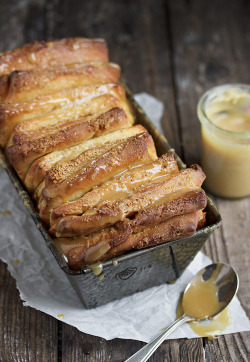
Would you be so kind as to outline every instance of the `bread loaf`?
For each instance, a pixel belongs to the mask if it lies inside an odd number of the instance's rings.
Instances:
[[[189,236],[205,225],[206,221],[204,210],[207,200],[205,193],[201,188],[205,176],[198,164],[179,171],[174,155],[170,152],[158,157],[152,137],[142,125],[136,123],[135,115],[127,99],[123,85],[119,83],[120,67],[116,64],[109,62],[106,42],[100,39],[70,38],[49,42],[34,42],[17,49],[0,54],[0,144],[24,185],[33,198],[42,221],[46,226],[59,250],[67,257],[70,268],[77,270],[94,263],[112,258],[134,249],[138,249]]]

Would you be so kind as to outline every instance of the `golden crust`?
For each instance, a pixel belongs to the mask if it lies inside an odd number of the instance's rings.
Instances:
[[[94,83],[109,82],[117,82],[120,75],[120,68],[116,63],[98,62],[93,62],[86,64],[78,63],[68,66],[64,66],[39,70],[21,71],[15,71],[10,74],[8,81],[4,75],[0,79],[0,101],[7,103],[13,103],[22,102],[32,98],[47,94],[54,93],[66,88],[89,85]]]
[[[139,212],[135,214],[133,218],[130,222],[133,232],[139,232],[150,225],[156,225],[164,221],[166,221],[175,216],[194,212],[199,210],[203,210],[207,204],[207,198],[205,193],[202,189],[198,190],[187,191],[184,189],[181,191],[179,191],[166,196],[159,200],[158,204],[140,210]],[[202,221],[200,220],[200,226],[202,225]]]
[[[203,216],[201,210],[195,212],[176,216],[166,221],[149,228],[141,232],[133,234],[123,243],[113,247],[105,255],[104,259],[108,259],[112,254],[112,257],[118,256],[125,251],[135,249],[140,249],[165,242],[191,236],[195,233],[199,221]]]
[[[130,227],[125,225],[125,227],[114,226],[105,228],[100,232],[95,233],[88,237],[68,238],[57,238],[53,240],[56,246],[61,252],[67,256],[69,251],[72,250],[74,253],[71,258],[72,261],[71,266],[77,270],[81,269],[85,265],[94,263],[97,261],[102,259],[104,254],[113,246],[120,244],[127,240],[131,233]]]
[[[129,192],[127,196],[113,201],[105,201],[95,208],[88,210],[81,216],[69,216],[62,218],[56,223],[51,231],[53,231],[57,237],[70,237],[78,235],[86,235],[96,231],[108,225],[112,225],[118,222],[122,221],[126,218],[132,217],[139,211],[151,205],[156,205],[167,196],[182,190],[194,190],[200,188],[205,178],[204,173],[198,165],[193,165],[191,168],[183,170],[163,176],[160,180],[156,180],[148,185],[147,184],[139,187]]]
[[[94,162],[100,157],[101,157],[112,148],[114,148],[121,143],[120,139],[112,142],[108,142],[96,148],[88,149],[82,153],[77,156],[76,158],[68,160],[68,161],[60,163],[50,169],[47,173],[45,179],[45,183],[47,190],[47,195],[51,186],[54,190],[54,184],[60,184],[65,181],[68,177],[72,177],[76,172],[80,172],[84,167],[90,163]],[[52,193],[53,191],[52,189],[48,197],[53,197]]]
[[[25,185],[30,192],[34,192],[37,187],[43,180],[46,174],[52,167],[58,163],[65,163],[69,162],[78,156],[85,151],[101,146],[108,142],[114,142],[119,140],[121,141],[125,139],[136,135],[145,132],[146,130],[142,125],[138,125],[124,129],[118,130],[96,138],[82,142],[77,145],[61,150],[54,151],[40,158],[34,162],[29,169],[26,176],[24,181]]]
[[[115,227],[109,227],[97,233],[92,234],[88,237],[80,237],[75,239],[67,238],[61,238],[57,239],[56,244],[67,257],[69,266],[72,270],[79,270],[85,266],[90,265],[98,261],[106,260],[120,255],[127,251],[134,249],[139,249],[190,236],[195,232],[199,221],[202,216],[202,211],[198,211],[176,216],[173,217],[152,227],[145,228],[141,231],[136,233],[132,233],[130,226],[126,225]]]
[[[142,208],[119,221],[113,225],[119,225],[120,228],[130,227],[131,232],[136,233],[141,231],[149,226],[154,226],[175,216],[193,212],[204,209],[207,203],[206,193],[202,190],[196,190],[188,191],[184,189],[184,190],[170,194],[168,194],[161,198],[157,203],[144,208]],[[57,233],[55,232],[58,228],[58,224],[56,224],[50,229],[50,233],[60,237],[69,237],[69,235]],[[92,227],[90,233],[99,231],[99,227],[92,228],[94,223],[89,222]],[[84,235],[89,233],[80,232],[80,235]],[[202,226],[202,221],[200,221],[200,226]],[[64,219],[60,219],[59,223]],[[107,227],[107,223],[105,227]]]
[[[59,129],[66,124],[76,121],[80,118],[95,114],[100,114],[104,113],[109,110],[117,107],[122,108],[125,112],[130,121],[131,126],[134,121],[133,117],[130,111],[130,108],[125,100],[118,98],[110,94],[104,94],[92,99],[91,98],[91,102],[73,103],[57,108],[49,113],[17,124],[14,128],[13,134],[11,138],[15,137],[16,134],[25,133],[29,134],[29,132],[40,132],[46,134],[46,130],[50,131],[50,129],[53,130]]]
[[[57,112],[60,120],[62,120],[63,108],[65,105],[67,111],[67,105],[71,110],[71,114],[67,113],[65,118],[67,119],[71,115],[77,118],[77,108],[81,110],[81,115],[91,114],[91,105],[93,108],[93,100],[104,95],[110,95],[121,101],[125,102],[125,92],[123,87],[118,83],[101,83],[85,86],[81,86],[73,88],[67,88],[55,93],[46,95],[42,95],[36,98],[19,103],[3,104],[0,105],[0,126],[2,130],[0,137],[0,145],[4,148],[15,125],[27,120],[45,115],[49,117],[52,122],[57,123],[54,117],[53,111]],[[35,127],[36,123],[40,123],[41,119],[36,122],[28,122],[30,127]],[[99,106],[99,110],[102,104]]]
[[[0,102],[3,102],[7,94],[9,88],[9,84],[10,80],[8,75],[2,75],[4,76],[0,76]]]
[[[59,66],[65,64],[80,63],[78,62],[84,63],[92,61],[108,61],[108,51],[106,42],[102,39],[90,39],[78,37],[73,38],[68,38],[52,41],[35,41],[16,49],[7,51],[0,54],[0,75],[8,74],[15,70],[25,70],[47,68],[53,66]]]
[[[109,111],[95,118],[85,121],[85,119],[80,120],[75,124],[67,127],[61,127],[61,129],[51,134],[48,131],[46,136],[40,137],[39,131],[36,139],[34,134],[25,141],[21,138],[20,141],[20,133],[18,141],[21,143],[14,144],[7,148],[7,154],[10,161],[21,177],[27,173],[28,169],[32,162],[40,157],[53,151],[67,148],[73,146],[91,138],[100,136],[102,134],[129,126],[130,122],[124,111],[119,108],[114,108]],[[23,135],[27,137],[27,134]]]
[[[177,172],[178,168],[177,164],[172,153],[166,153],[158,159],[152,162],[136,167],[131,170],[126,171],[120,175],[92,190],[79,199],[64,204],[54,209],[51,215],[50,225],[54,225],[55,221],[65,216],[82,214],[87,210],[94,207],[104,201],[113,200],[127,196],[129,192],[138,187],[146,184],[150,182],[154,179],[172,172]]]
[[[86,162],[85,154],[80,155],[80,161],[73,159],[71,171],[69,172],[68,168],[56,168],[48,172],[45,178],[45,187],[42,193],[42,198],[38,205],[41,216],[44,222],[48,223],[50,214],[53,208],[65,202],[77,199],[82,196],[92,188],[99,185],[113,177],[117,174],[133,166],[144,163],[157,158],[154,143],[151,136],[146,132],[136,136],[132,137],[115,145],[106,152],[106,148],[100,156],[97,148],[93,150],[93,158],[88,154]]]
[[[120,126],[118,129],[125,127],[131,126],[131,121],[128,116],[123,109],[116,107],[110,109],[105,112],[100,112],[89,115],[83,116],[79,118],[71,120],[67,120],[59,125],[53,125],[49,127],[39,129],[39,127],[34,127],[34,131],[27,131],[17,130],[15,126],[12,138],[12,142],[8,146],[15,144],[22,144],[34,140],[45,139],[52,137],[56,137],[62,134],[70,132],[74,129],[81,134],[82,132],[81,126],[82,128],[88,127],[95,128],[95,138],[100,136],[110,129],[110,133],[112,130],[111,126],[115,120],[119,122]],[[77,137],[76,133],[73,138]]]

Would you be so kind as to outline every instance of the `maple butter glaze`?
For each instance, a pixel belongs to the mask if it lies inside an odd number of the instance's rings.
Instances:
[[[198,116],[202,125],[201,129],[202,141],[202,166],[207,176],[205,184],[210,191],[220,196],[232,198],[243,197],[250,195],[250,85],[227,85],[214,88],[204,94],[198,105]]]
[[[237,279],[235,279],[234,273],[230,273],[228,266],[224,267],[223,264],[217,263],[205,269],[205,272],[200,273],[194,278],[180,298],[177,309],[177,318],[184,314],[185,314],[196,319],[197,320],[189,322],[190,327],[194,330],[195,333],[201,336],[205,336],[211,338],[216,335],[221,333],[230,325],[230,320],[229,311],[227,305],[237,289]]]
[[[183,298],[183,302],[182,303],[184,312],[188,315],[193,317],[197,319],[205,319],[210,316],[216,314],[216,313],[220,307],[220,303],[217,297],[218,288],[211,280],[208,282],[203,282],[193,283],[188,289],[185,294]]]
[[[189,325],[196,334],[202,337],[206,337],[211,340],[215,338],[218,334],[222,334],[230,324],[230,319],[229,308],[227,307],[219,314],[213,318],[208,320],[202,321],[195,321],[189,322]],[[177,319],[181,317],[184,313],[182,304],[183,292],[180,297],[177,309],[177,313],[176,317]]]

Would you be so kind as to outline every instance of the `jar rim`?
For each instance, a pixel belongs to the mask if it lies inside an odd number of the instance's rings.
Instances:
[[[213,123],[207,116],[206,111],[206,107],[209,101],[215,97],[216,95],[224,93],[227,89],[237,88],[245,91],[250,94],[250,85],[237,83],[231,83],[233,84],[228,84],[216,86],[210,89],[203,94],[199,100],[197,107],[197,114],[200,121],[202,125],[206,126],[212,130],[214,130],[224,136],[232,138],[241,140],[245,140],[250,139],[250,131],[242,132],[235,132],[224,129]]]

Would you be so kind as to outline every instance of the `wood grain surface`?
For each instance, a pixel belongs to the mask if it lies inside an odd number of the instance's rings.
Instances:
[[[110,59],[121,64],[123,79],[134,93],[146,91],[164,102],[165,108],[162,125],[169,142],[188,165],[200,161],[200,129],[196,114],[197,101],[204,91],[215,85],[235,82],[250,83],[250,0],[235,0],[231,1],[169,0],[101,0],[82,1],[78,0],[0,0],[0,51],[13,48],[35,39],[57,38],[72,36],[103,37],[108,41],[110,52]],[[116,339],[111,341],[81,333],[77,329],[58,321],[51,317],[28,307],[23,307],[14,281],[7,270],[5,263],[0,263],[0,361],[81,361],[114,362],[123,361],[145,344],[138,341]],[[250,280],[249,266],[250,256],[250,198],[233,201],[212,197],[223,217],[223,226],[210,237],[203,250],[212,260],[230,263],[239,272],[240,284],[238,295],[244,309],[250,318],[250,302],[249,298]],[[205,338],[175,340],[165,341],[149,361],[250,361],[250,332],[222,336],[210,342]]]

